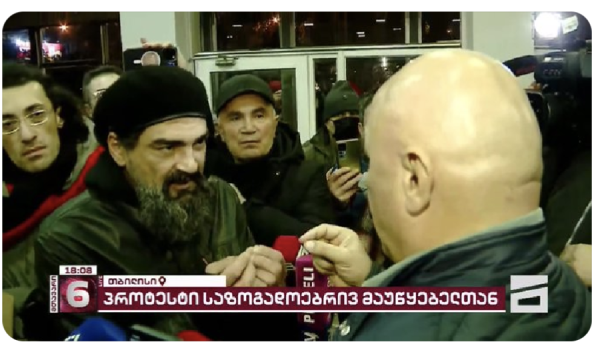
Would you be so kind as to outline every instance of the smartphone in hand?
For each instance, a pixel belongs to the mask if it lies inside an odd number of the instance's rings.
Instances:
[[[177,48],[173,47],[169,47],[167,48],[138,48],[128,49],[123,52],[124,70],[126,71],[147,66],[163,66],[178,67],[177,55]]]
[[[356,138],[336,142],[337,152],[337,158],[336,162],[338,167],[348,167],[360,171],[361,169],[362,145],[360,139]]]

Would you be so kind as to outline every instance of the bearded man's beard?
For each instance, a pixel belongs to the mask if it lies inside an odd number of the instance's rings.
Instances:
[[[175,171],[165,178],[162,188],[152,187],[138,182],[134,184],[136,193],[139,203],[139,215],[140,221],[155,238],[154,240],[166,245],[170,245],[190,241],[204,234],[209,234],[214,224],[215,212],[214,193],[204,176],[200,173],[190,174],[179,171]],[[196,185],[190,190],[180,190],[176,196],[171,196],[169,188],[172,184],[184,184],[192,181]]]

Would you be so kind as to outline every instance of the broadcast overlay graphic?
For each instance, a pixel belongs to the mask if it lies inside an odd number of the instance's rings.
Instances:
[[[309,312],[478,312],[547,313],[548,301],[547,276],[511,276],[510,287],[362,287],[346,288],[324,287],[302,287],[238,288],[226,287],[225,276],[124,276],[98,275],[96,266],[60,265],[60,275],[50,276],[50,313],[135,312],[292,312],[300,313]]]

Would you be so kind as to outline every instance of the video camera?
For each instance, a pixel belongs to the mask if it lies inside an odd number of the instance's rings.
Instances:
[[[576,41],[563,50],[551,52],[541,56],[525,56],[509,60],[503,64],[517,76],[534,73],[534,79],[539,88],[527,90],[528,96],[539,123],[546,146],[568,146],[573,150],[578,151],[583,148],[588,149],[591,145],[591,61],[592,54],[591,41]]]
[[[592,116],[591,107],[592,102],[591,93],[591,41],[575,41],[565,49],[553,52],[540,56],[525,56],[510,60],[504,63],[517,77],[533,73],[536,83],[535,87],[528,89],[527,94],[530,102],[538,121],[543,140],[544,174],[542,187],[541,205],[545,205],[552,187],[558,178],[571,164],[574,159],[584,152],[591,150],[591,120]]]

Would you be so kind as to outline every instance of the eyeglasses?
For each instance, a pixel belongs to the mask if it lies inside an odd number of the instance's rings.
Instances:
[[[39,110],[25,116],[24,120],[31,126],[36,126],[41,125],[48,121],[49,117],[48,113],[44,110]],[[12,118],[10,119],[3,119],[3,135],[9,135],[15,133],[20,130],[21,124],[21,120],[18,118]]]

